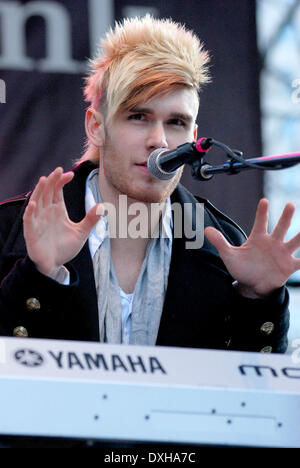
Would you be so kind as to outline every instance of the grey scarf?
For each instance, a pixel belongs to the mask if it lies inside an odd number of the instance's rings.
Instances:
[[[159,327],[167,286],[171,257],[171,252],[168,244],[169,239],[163,237],[160,230],[160,235],[150,240],[147,247],[145,258],[142,265],[134,291],[132,310],[132,320],[130,344],[143,345],[155,345]],[[107,235],[95,253],[93,260],[95,280],[98,302],[100,341],[117,344],[122,342],[122,327],[121,306],[120,287],[114,270],[110,252],[110,239]],[[88,182],[96,203],[102,203],[98,185],[98,170],[95,170]]]

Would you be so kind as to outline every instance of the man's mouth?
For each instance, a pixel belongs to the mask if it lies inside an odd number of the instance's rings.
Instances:
[[[147,161],[142,161],[144,162],[134,164],[141,170],[139,171],[141,171],[145,174],[149,175],[149,171],[147,165]]]

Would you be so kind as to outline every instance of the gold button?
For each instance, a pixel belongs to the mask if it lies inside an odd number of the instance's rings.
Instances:
[[[28,298],[26,301],[26,307],[28,311],[36,311],[40,310],[41,306],[39,300],[35,298]]]
[[[18,337],[28,337],[28,332],[26,328],[22,326],[18,326],[14,328],[13,332],[13,336]]]
[[[263,347],[260,351],[262,353],[271,353],[272,351],[272,346],[267,346]]]
[[[274,324],[271,322],[264,322],[260,328],[260,331],[265,334],[268,335],[272,333],[274,329]]]

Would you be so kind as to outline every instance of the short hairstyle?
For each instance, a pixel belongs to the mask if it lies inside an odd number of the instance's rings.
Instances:
[[[209,56],[208,52],[203,49],[203,45],[195,34],[184,26],[169,19],[156,19],[148,14],[141,18],[124,19],[121,23],[116,22],[114,29],[110,29],[101,42],[99,51],[90,62],[90,69],[84,90],[85,99],[90,105],[104,114],[106,119],[112,119],[119,111],[134,108],[137,104],[147,101],[156,96],[170,91],[171,87],[180,86],[185,86],[199,92],[203,84],[210,81],[208,68]],[[92,143],[88,142],[86,152],[80,161],[88,159],[98,160],[98,156],[93,149]]]

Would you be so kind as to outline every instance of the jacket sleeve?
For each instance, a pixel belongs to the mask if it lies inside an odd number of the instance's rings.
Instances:
[[[68,265],[70,273],[70,286],[64,286],[40,273],[26,253],[22,227],[22,220],[24,208],[24,201],[15,201],[0,207],[0,247],[1,251],[0,258],[0,335],[13,336],[21,326],[21,335],[25,332],[28,336],[42,338],[58,338],[60,327],[67,309],[66,304],[70,302],[79,282],[78,277],[72,266]]]
[[[234,350],[257,351],[268,353],[274,352],[283,353],[287,350],[288,342],[287,336],[289,325],[289,312],[288,308],[289,298],[287,288],[283,287],[275,291],[267,299],[251,299],[241,296],[233,286],[231,300],[232,306],[229,319],[231,338],[227,348]]]
[[[0,291],[0,335],[13,336],[19,327],[25,328],[29,336],[39,338],[58,338],[61,323],[64,323],[66,319],[65,315],[69,309],[67,305],[72,299],[74,292],[78,286],[79,281],[76,272],[71,269],[70,273],[71,279],[70,285],[66,286],[59,283],[41,274],[27,255],[25,257],[17,260],[13,267],[2,280]],[[73,268],[68,265],[68,268]]]

